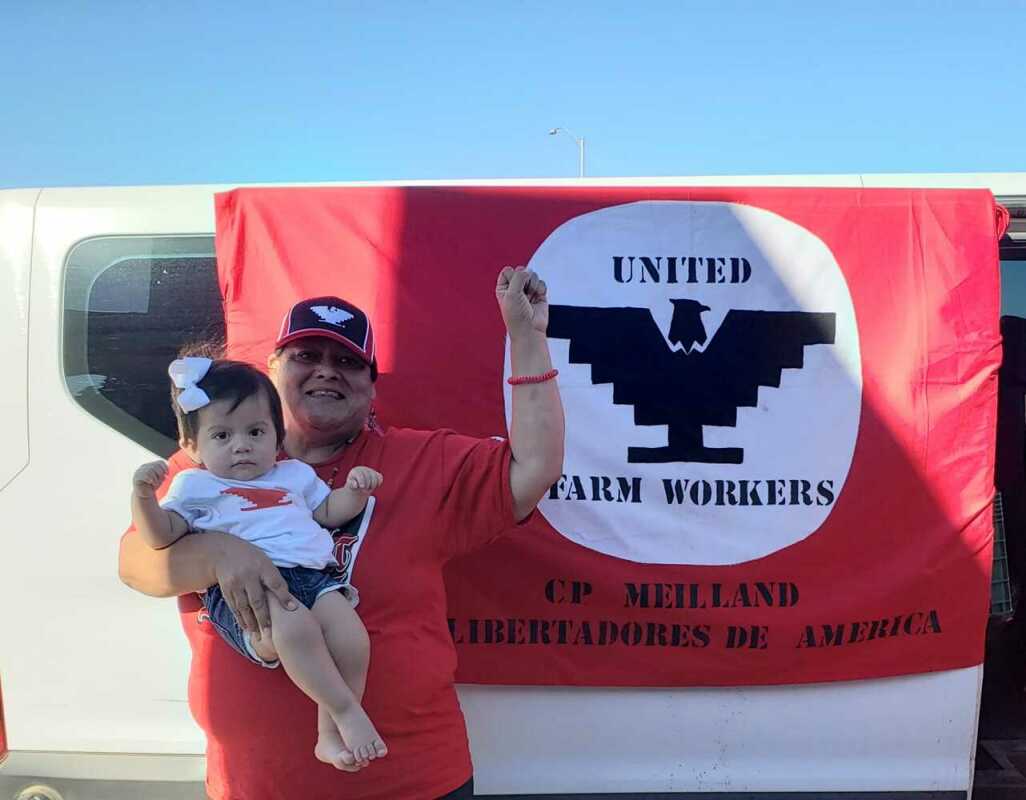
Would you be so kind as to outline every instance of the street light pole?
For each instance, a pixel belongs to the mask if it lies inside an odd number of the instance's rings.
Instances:
[[[583,178],[585,175],[585,141],[584,137],[577,137],[572,133],[566,129],[561,127],[550,129],[549,135],[555,135],[561,132],[566,134],[574,140],[578,148],[579,162],[579,177]]]

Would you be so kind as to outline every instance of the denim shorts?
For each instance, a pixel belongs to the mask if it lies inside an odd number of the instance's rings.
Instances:
[[[209,619],[223,640],[231,647],[254,663],[267,668],[276,668],[279,661],[267,662],[260,658],[253,649],[249,641],[249,634],[241,627],[224,598],[219,586],[214,585],[201,595],[205,609],[205,618]],[[331,567],[321,571],[304,567],[278,567],[280,572],[293,596],[307,608],[312,608],[317,598],[330,591],[343,589],[352,602],[351,589],[341,582],[336,571]]]

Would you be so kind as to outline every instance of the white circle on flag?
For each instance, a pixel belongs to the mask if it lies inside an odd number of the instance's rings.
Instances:
[[[566,446],[563,475],[538,508],[559,534],[589,549],[641,563],[723,565],[758,559],[804,539],[822,525],[835,505],[849,471],[860,420],[862,384],[857,324],[845,277],[828,247],[809,230],[775,213],[746,205],[719,202],[647,201],[605,208],[566,221],[541,244],[528,265],[545,279],[551,304],[549,341],[566,415]],[[508,425],[513,389],[504,383]],[[511,375],[507,341],[505,376]]]

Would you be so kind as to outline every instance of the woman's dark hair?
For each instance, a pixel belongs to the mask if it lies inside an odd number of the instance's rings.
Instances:
[[[207,394],[211,402],[227,400],[231,403],[230,411],[234,411],[246,399],[261,392],[266,395],[277,437],[277,447],[281,447],[284,443],[285,431],[282,407],[279,395],[271,380],[261,371],[247,363],[223,359],[215,359],[207,373],[196,385]],[[190,412],[184,412],[177,403],[177,397],[182,391],[172,386],[172,406],[178,424],[179,436],[183,441],[197,442],[200,409]],[[190,348],[188,355],[197,355],[197,348]]]

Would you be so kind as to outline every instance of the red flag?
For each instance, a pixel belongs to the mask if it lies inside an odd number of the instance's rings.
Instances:
[[[377,404],[384,424],[457,430],[481,436],[505,435],[509,389],[504,384],[504,330],[492,296],[496,274],[503,265],[530,263],[550,286],[550,343],[568,419],[565,472],[527,527],[450,566],[447,582],[460,681],[521,684],[732,685],[854,679],[955,668],[981,662],[989,589],[996,371],[999,359],[996,206],[989,192],[821,189],[444,187],[254,189],[217,196],[217,244],[231,355],[263,364],[283,313],[298,298],[335,293],[367,310],[375,325],[380,372]]]

